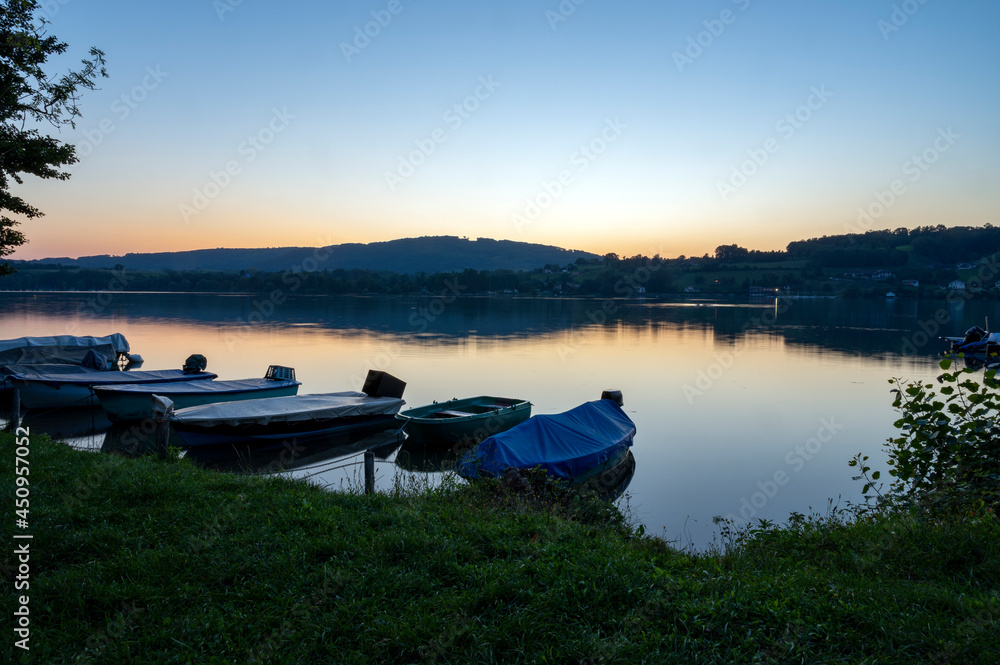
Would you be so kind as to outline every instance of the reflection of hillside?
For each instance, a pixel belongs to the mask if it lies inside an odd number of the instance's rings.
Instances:
[[[935,337],[942,335],[961,335],[970,325],[982,325],[986,316],[1000,322],[1000,308],[996,303],[971,301],[962,307],[941,301],[891,300],[794,299],[776,303],[672,303],[658,300],[485,297],[454,298],[444,295],[385,297],[263,296],[184,294],[134,294],[57,293],[0,295],[0,303],[11,316],[38,314],[95,319],[93,326],[101,335],[109,332],[101,319],[119,318],[148,323],[187,323],[238,332],[243,327],[282,329],[299,326],[345,334],[402,336],[411,341],[423,339],[437,343],[468,338],[535,338],[576,329],[656,329],[666,333],[700,331],[712,335],[717,344],[734,344],[755,335],[775,335],[786,343],[849,353],[900,354],[904,339],[912,339],[922,326],[934,333],[916,352],[920,355],[935,355],[945,348]],[[933,332],[934,320],[946,321]]]

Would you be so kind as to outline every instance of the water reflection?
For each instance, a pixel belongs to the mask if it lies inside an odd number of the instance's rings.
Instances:
[[[737,343],[749,337],[768,335],[782,337],[788,344],[854,353],[935,355],[946,348],[937,342],[938,335],[962,335],[970,321],[979,324],[1000,312],[998,303],[980,300],[949,302],[903,299],[862,301],[833,298],[791,298],[761,302],[675,302],[662,300],[463,297],[442,308],[434,308],[432,297],[362,297],[288,296],[278,306],[261,296],[190,294],[151,294],[117,293],[99,312],[104,320],[126,319],[133,323],[208,326],[237,343],[251,330],[335,332],[340,338],[376,334],[403,337],[410,343],[429,345],[460,343],[471,338],[499,339],[538,338],[570,331],[621,326],[634,329],[664,329],[676,332],[700,332],[711,335],[720,345]],[[44,311],[49,317],[74,319],[92,312],[88,304],[96,295],[84,293],[22,294],[0,293],[0,304],[11,318],[35,316]],[[924,344],[907,344],[908,335],[930,329]]]

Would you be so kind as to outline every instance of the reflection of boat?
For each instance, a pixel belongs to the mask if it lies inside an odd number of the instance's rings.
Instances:
[[[296,394],[300,383],[295,380],[294,369],[271,365],[264,378],[220,381],[205,381],[94,386],[94,391],[108,417],[112,420],[138,420],[152,416],[152,394],[168,397],[177,409],[214,403],[240,401],[259,398],[291,396]]]
[[[508,469],[524,469],[541,468],[551,477],[579,485],[594,482],[608,483],[600,480],[606,474],[618,475],[626,469],[628,448],[632,445],[636,429],[634,423],[612,398],[589,402],[563,413],[537,416],[505,432],[492,436],[461,457],[456,472],[468,479],[502,476]]]
[[[430,473],[454,470],[460,456],[469,449],[461,444],[454,444],[406,438],[396,456],[395,464],[402,469],[413,472]]]
[[[196,406],[178,410],[171,417],[171,423],[188,447],[221,445],[251,442],[279,447],[284,440],[304,441],[323,438],[337,434],[362,434],[386,428],[395,423],[395,415],[404,403],[401,397],[406,384],[388,374],[371,370],[362,392],[348,392],[267,398]]]
[[[1000,353],[1000,333],[990,333],[978,326],[969,329],[963,337],[942,337],[951,343],[951,351],[957,353],[988,355]]]
[[[62,335],[43,337],[24,337],[0,341],[0,366],[19,365],[55,364],[86,366],[105,370],[113,368],[117,362],[128,359],[130,347],[124,336],[118,333],[102,337]]]
[[[529,418],[532,404],[524,400],[483,396],[452,400],[414,408],[400,413],[396,417],[405,422],[406,432],[411,439],[454,443],[461,441],[476,442],[498,433],[505,431]]]
[[[242,444],[188,448],[185,456],[200,466],[221,470],[244,473],[274,473],[293,470],[326,461],[339,459],[371,449],[376,457],[384,460],[398,449],[404,437],[396,424],[392,423],[392,428],[378,430],[363,436],[346,434],[332,435],[320,440],[312,440],[307,447],[295,439],[288,439],[275,446],[264,447]]]
[[[88,409],[78,409],[62,410],[45,414],[37,414],[27,413],[22,420],[21,425],[30,429],[32,433],[44,433],[57,440],[84,437],[104,432],[112,425],[99,408],[90,408]]]
[[[29,372],[13,374],[9,378],[13,385],[20,390],[21,401],[26,409],[52,409],[66,407],[94,406],[98,403],[93,391],[94,386],[202,381],[216,378],[217,374],[201,371],[192,372],[181,370],[79,373],[47,372]]]

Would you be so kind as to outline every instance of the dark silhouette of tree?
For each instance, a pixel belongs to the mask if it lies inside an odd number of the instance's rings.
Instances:
[[[43,134],[37,127],[46,123],[57,129],[67,125],[74,127],[75,119],[81,115],[77,106],[80,90],[94,89],[97,78],[106,77],[104,53],[92,47],[80,70],[68,72],[59,77],[46,73],[43,67],[50,56],[64,53],[68,45],[46,32],[47,20],[36,14],[40,4],[32,0],[0,0],[0,211],[31,218],[43,216],[42,212],[10,192],[10,182],[23,183],[22,175],[27,174],[42,178],[68,179],[69,174],[59,169],[77,162],[75,147]],[[19,221],[0,213],[0,259],[9,255],[26,242],[24,234],[17,229]],[[4,261],[0,266],[0,275],[9,274],[12,268]]]
[[[745,261],[750,253],[747,249],[735,244],[730,245],[721,245],[716,248],[715,253],[715,258],[720,261],[730,262],[737,261]]]

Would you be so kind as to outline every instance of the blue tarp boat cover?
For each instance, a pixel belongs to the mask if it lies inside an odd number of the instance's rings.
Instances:
[[[52,363],[78,365],[82,364],[90,351],[95,351],[110,360],[116,359],[119,354],[128,353],[130,349],[128,342],[122,334],[117,333],[102,337],[65,335],[44,337],[23,337],[14,339],[0,340],[0,365]]]
[[[459,459],[457,470],[462,477],[473,479],[481,476],[494,477],[502,475],[507,468],[529,469],[541,466],[550,475],[558,478],[572,479],[619,455],[632,445],[636,426],[618,404],[608,399],[589,402],[563,413],[536,416],[511,429],[488,438]]]

